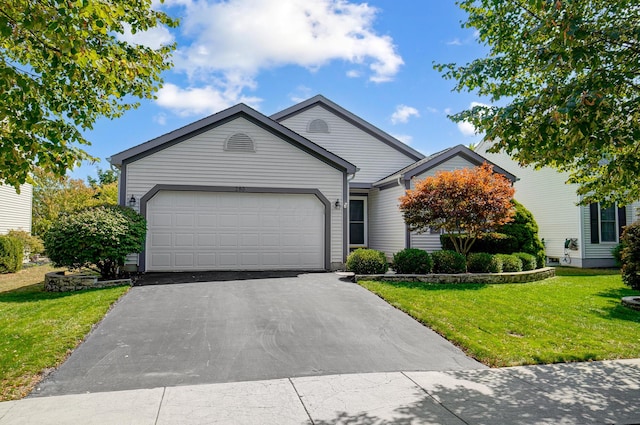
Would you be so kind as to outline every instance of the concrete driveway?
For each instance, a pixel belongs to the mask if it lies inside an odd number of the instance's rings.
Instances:
[[[62,366],[41,383],[31,396],[42,396],[188,385],[349,373],[376,372],[466,370],[484,367],[435,333],[356,284],[339,280],[335,274],[304,274],[294,277],[133,287]]]

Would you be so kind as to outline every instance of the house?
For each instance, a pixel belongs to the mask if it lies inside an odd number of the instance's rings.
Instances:
[[[13,186],[0,185],[0,235],[5,234],[11,230],[23,230],[31,233],[32,221],[32,186],[27,183],[20,186],[20,193],[18,194]]]
[[[630,205],[605,207],[596,203],[584,206],[577,205],[581,198],[576,193],[577,185],[565,183],[569,177],[568,173],[558,171],[548,167],[537,169],[530,167],[522,167],[505,153],[488,153],[491,142],[482,142],[477,146],[476,151],[496,164],[516,172],[519,178],[514,185],[516,192],[514,197],[531,211],[539,227],[539,234],[544,244],[549,263],[579,267],[610,267],[616,265],[611,251],[619,242],[619,238],[624,226],[637,220],[640,203],[636,202]]]
[[[328,270],[341,268],[350,250],[360,247],[368,247],[384,251],[388,256],[408,246],[439,249],[439,234],[409,234],[398,207],[399,199],[414,179],[430,175],[439,170],[481,165],[485,159],[461,145],[427,157],[324,97],[316,96],[268,117],[245,105],[240,104],[112,156],[110,162],[121,170],[119,200],[122,205],[131,205],[148,219],[148,235],[143,252],[129,259],[142,271],[234,270]],[[495,167],[514,181],[515,176]]]

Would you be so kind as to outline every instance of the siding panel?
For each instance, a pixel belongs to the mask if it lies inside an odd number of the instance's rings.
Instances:
[[[238,118],[216,128],[127,165],[126,200],[133,195],[139,199],[157,184],[217,186],[273,187],[278,188],[318,188],[331,203],[343,198],[343,174],[327,164],[295,147],[243,118]],[[343,259],[343,211],[331,208],[331,262],[341,263]],[[230,136],[239,132],[249,135],[255,141],[255,152],[242,152],[224,151],[224,142]]]
[[[405,248],[406,227],[399,208],[399,197],[403,195],[404,191],[404,187],[398,186],[383,190],[375,189],[369,192],[369,247],[383,252],[391,258],[393,254]]]
[[[415,162],[407,156],[320,106],[316,106],[280,122],[282,124],[335,154],[345,159],[360,168],[352,182],[357,183],[373,183]],[[328,123],[330,133],[307,133],[307,126],[313,119],[321,119]]]
[[[0,185],[0,234],[5,234],[10,230],[22,230],[31,232],[32,220],[32,186],[28,184],[21,185],[21,193],[17,194],[15,190],[12,186]]]

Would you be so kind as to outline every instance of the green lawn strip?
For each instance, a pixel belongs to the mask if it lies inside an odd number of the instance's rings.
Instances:
[[[130,288],[126,286],[69,293],[44,293],[43,284],[39,283],[0,293],[0,400],[8,400],[22,397],[27,394],[38,381],[41,374],[46,369],[58,366],[89,332],[94,324],[100,321],[113,303],[121,297]]]
[[[640,312],[620,306],[620,298],[638,293],[624,286],[618,273],[614,272],[572,271],[558,270],[558,276],[544,281],[522,284],[437,284],[360,281],[361,285],[433,329],[483,363],[494,367],[578,361],[640,357]]]

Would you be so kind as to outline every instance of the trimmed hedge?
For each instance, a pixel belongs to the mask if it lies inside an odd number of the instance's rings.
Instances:
[[[431,253],[431,257],[433,261],[433,272],[436,273],[452,274],[459,273],[466,273],[466,259],[464,255],[452,250],[439,250]]]
[[[519,252],[511,254],[520,259],[522,264],[522,271],[536,270],[537,264],[536,258],[534,255],[524,252]]]
[[[502,264],[502,272],[518,272],[522,271],[522,261],[518,257],[514,255],[504,254],[496,254],[495,256],[499,258]]]
[[[500,233],[493,232],[484,234],[481,238],[476,239],[469,252],[482,252],[491,254],[504,253],[510,253],[517,250],[517,240],[512,236]],[[450,234],[443,234],[439,236],[443,250],[454,250],[454,245],[450,238]],[[464,239],[468,236],[464,235],[454,235],[454,238],[460,239]]]
[[[622,279],[625,284],[636,290],[640,290],[640,221],[637,221],[625,227],[621,237],[623,247],[621,252],[622,270]]]
[[[544,267],[546,263],[546,255],[545,248],[540,239],[538,233],[539,229],[536,221],[531,212],[515,199],[511,199],[515,209],[515,213],[513,221],[502,226],[496,230],[501,233],[509,236],[515,239],[515,246],[513,250],[504,253],[523,252],[535,255],[537,267]]]
[[[387,272],[388,268],[388,264],[384,253],[376,250],[371,249],[359,248],[354,251],[347,257],[346,266],[347,270],[355,273],[356,274],[383,274]]]
[[[431,257],[426,251],[420,249],[408,248],[394,254],[393,259],[393,267],[396,273],[403,274],[426,274],[431,272],[433,264]]]
[[[502,272],[502,263],[499,257],[488,253],[483,253],[480,252],[476,253],[470,253],[467,257],[467,268],[468,272],[475,273],[498,273]]]
[[[22,266],[24,247],[21,241],[15,237],[7,236],[0,236],[0,274],[14,273],[20,270]]]

